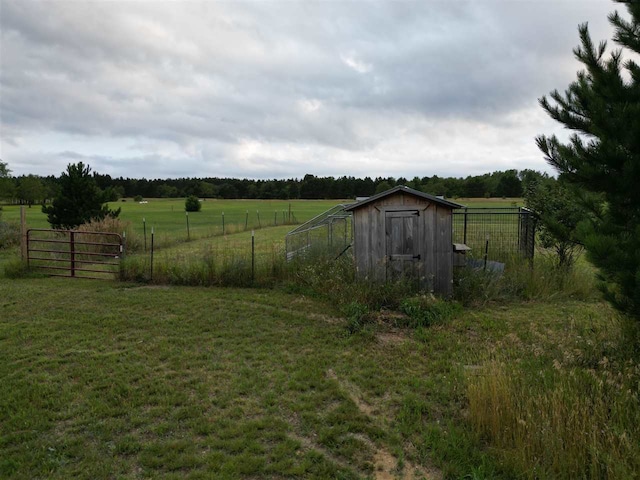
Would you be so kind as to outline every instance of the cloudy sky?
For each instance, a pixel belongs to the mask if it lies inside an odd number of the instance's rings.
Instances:
[[[0,157],[15,174],[58,175],[69,163],[83,161],[102,174],[141,178],[194,177],[301,178],[305,173],[340,176],[463,176],[513,168],[549,170],[533,140],[540,133],[566,134],[539,107],[536,99],[556,88],[565,90],[579,68],[571,52],[578,43],[577,25],[588,21],[595,41],[612,37],[606,14],[625,8],[608,0],[588,0],[256,1],[62,1],[0,0]]]

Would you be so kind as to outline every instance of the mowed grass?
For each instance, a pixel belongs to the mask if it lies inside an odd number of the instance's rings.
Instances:
[[[412,478],[480,478],[514,478],[521,474],[509,459],[485,449],[485,430],[469,419],[469,394],[477,402],[476,379],[499,358],[546,380],[556,364],[606,380],[621,356],[624,330],[611,310],[598,302],[531,303],[463,311],[449,322],[415,330],[396,327],[397,315],[383,312],[357,334],[348,334],[345,321],[333,305],[277,290],[156,287],[110,282],[55,279],[0,280],[0,379],[0,477],[5,478],[353,478]],[[616,434],[628,440],[627,456],[616,464],[616,472],[632,472],[638,455],[637,409],[627,409],[628,423],[616,424]],[[536,478],[574,478],[569,474],[555,476],[539,457]],[[635,382],[637,366],[627,361],[625,370]]]
[[[189,227],[193,234],[211,232],[222,233],[222,220],[224,212],[225,226],[235,231],[239,229],[254,229],[270,225],[306,221],[334,206],[345,201],[336,200],[226,200],[206,199],[201,202],[202,211],[189,213]],[[131,223],[134,231],[142,235],[145,223],[149,234],[152,227],[160,234],[187,235],[187,222],[184,197],[172,199],[145,199],[146,203],[138,203],[129,198],[124,202],[109,202],[111,209],[122,208],[120,218]],[[30,228],[49,228],[46,218],[37,204],[30,208],[26,208],[27,222]],[[20,221],[20,207],[16,205],[3,205],[3,220],[8,221]]]
[[[202,211],[189,213],[189,226],[191,233],[202,236],[222,232],[222,224],[223,212],[225,219],[225,227],[233,231],[258,228],[269,225],[281,225],[285,223],[302,223],[340,203],[353,203],[350,199],[340,200],[225,200],[207,199],[202,202]],[[145,199],[146,203],[138,203],[129,198],[124,202],[109,202],[111,209],[122,208],[120,219],[130,222],[135,232],[143,234],[145,222],[149,234],[152,227],[160,234],[187,236],[187,223],[183,198],[161,199]],[[453,200],[468,207],[496,207],[523,206],[522,199],[473,199],[466,198]],[[49,224],[39,205],[26,208],[27,223],[30,228],[49,228]],[[7,221],[20,222],[20,207],[16,205],[3,205],[3,219]]]
[[[473,208],[495,208],[518,207],[524,206],[524,198],[455,198],[453,201],[466,207]]]

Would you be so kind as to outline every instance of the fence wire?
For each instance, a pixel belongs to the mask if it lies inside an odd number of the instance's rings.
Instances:
[[[344,210],[347,205],[340,204],[306,222],[287,234],[285,241],[286,259],[290,260],[298,256],[314,254],[323,254],[337,257],[347,251],[352,244],[353,238],[352,217],[351,213]]]
[[[535,232],[535,215],[530,210],[521,207],[479,208],[453,210],[453,243],[464,243],[472,249],[469,255],[473,257],[483,257],[488,244],[488,259],[504,262],[516,256],[532,260],[534,254]],[[340,204],[292,230],[286,237],[286,255],[288,260],[300,255],[306,255],[312,252],[322,254],[338,256],[352,245],[353,239],[352,212],[345,212],[346,205]]]
[[[533,212],[525,208],[519,207],[505,207],[501,208],[466,208],[453,211],[453,242],[465,244],[471,248],[470,256],[479,257],[483,256],[488,245],[488,258],[492,260],[505,261],[517,255],[527,259],[532,259],[534,254],[536,221]]]

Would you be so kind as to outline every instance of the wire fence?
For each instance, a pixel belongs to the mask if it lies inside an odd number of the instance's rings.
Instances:
[[[516,256],[531,260],[534,254],[536,222],[534,212],[522,207],[503,207],[499,208],[467,208],[455,210],[453,214],[453,242],[465,244],[471,248],[470,257],[483,257],[486,252],[489,259],[503,262]],[[344,211],[345,205],[340,204],[292,230],[286,237],[286,252],[287,260],[312,251],[336,256],[347,250],[353,241],[352,213]]]
[[[352,216],[350,212],[345,211],[346,204],[339,204],[299,226],[287,234],[285,241],[286,258],[289,261],[298,256],[314,253],[326,254],[336,257],[347,251],[352,244],[353,238]]]
[[[281,236],[275,236],[267,229],[246,232],[226,237],[218,237],[205,242],[188,242],[169,248],[157,249],[155,245],[156,233],[151,229],[149,247],[146,252],[128,256],[121,269],[121,279],[145,281],[164,284],[235,286],[247,286],[267,284],[280,275],[285,263],[284,246]]]
[[[158,215],[151,214],[147,217],[142,217],[140,222],[131,222],[131,233],[140,238],[139,242],[132,239],[128,239],[130,249],[147,251],[149,247],[151,230],[155,229],[156,248],[164,248],[173,246],[181,242],[240,233],[266,228],[297,224],[298,220],[294,212],[289,210],[259,211],[247,211],[243,213],[236,212],[229,214],[222,212],[204,215],[200,212],[194,213],[185,212],[175,215]]]
[[[522,207],[504,207],[500,208],[466,208],[453,211],[453,235],[454,243],[463,243],[471,248],[470,256],[475,257],[487,256],[490,260],[505,261],[517,255],[527,259],[532,259],[534,255],[536,222],[534,212]]]

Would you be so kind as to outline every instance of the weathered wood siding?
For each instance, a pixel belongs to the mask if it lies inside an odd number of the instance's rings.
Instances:
[[[416,260],[411,263],[409,255],[393,255],[401,263],[406,264],[418,278],[423,288],[444,295],[450,295],[452,291],[452,209],[403,192],[397,192],[386,197],[354,209],[354,250],[357,272],[360,277],[376,281],[388,281],[389,251],[389,235],[393,235],[392,243],[400,241],[397,236],[403,234],[411,236],[404,245],[394,248],[396,253],[415,254]],[[417,211],[417,219],[403,221],[396,219],[406,211]],[[388,229],[386,223],[393,220],[395,226]],[[406,213],[407,217],[412,214]]]

